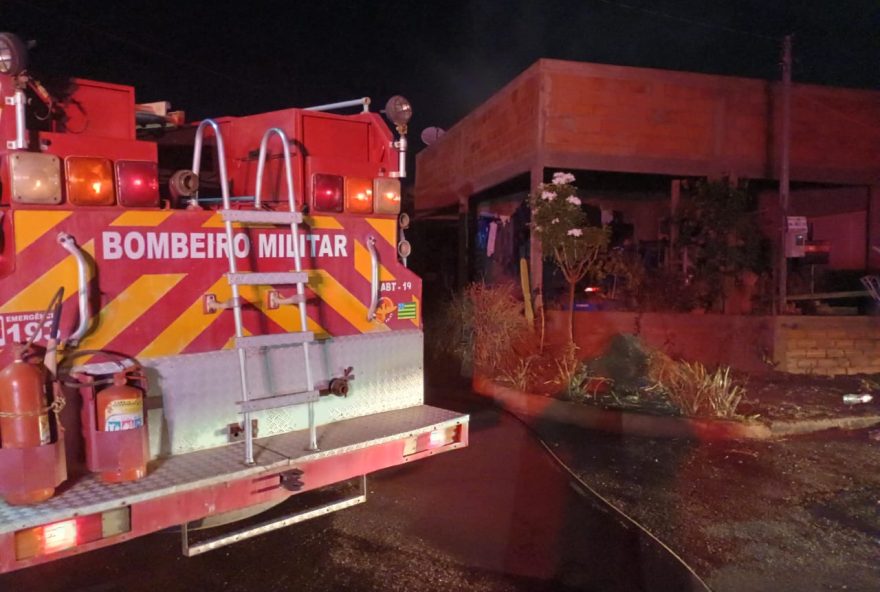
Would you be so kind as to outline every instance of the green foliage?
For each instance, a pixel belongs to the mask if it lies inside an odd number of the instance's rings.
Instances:
[[[615,392],[619,394],[636,394],[643,383],[648,367],[648,355],[638,337],[634,335],[617,334],[613,337],[605,354],[593,363],[596,370],[613,381]]]
[[[677,217],[679,236],[677,248],[687,250],[687,256],[693,267],[693,285],[698,297],[707,308],[711,306],[724,296],[724,277],[736,277],[741,273],[747,271],[758,273],[766,269],[769,258],[766,243],[762,236],[755,217],[755,199],[748,192],[725,181],[697,183],[693,191],[683,199]]]
[[[441,340],[440,349],[454,355],[467,362],[472,362],[477,369],[497,369],[511,362],[516,342],[531,330],[523,314],[523,303],[515,297],[516,290],[512,284],[489,286],[482,283],[474,283],[465,288],[463,292],[456,294],[447,308],[437,332],[437,339]]]
[[[551,382],[560,386],[562,394],[570,400],[581,401],[587,397],[587,384],[592,374],[579,358],[577,345],[569,342],[561,354],[554,359],[556,374]]]
[[[542,184],[530,198],[533,220],[534,230],[540,238],[546,255],[553,257],[563,273],[567,281],[575,283],[584,277],[587,272],[591,271],[601,251],[607,246],[610,234],[607,228],[589,226],[576,186],[572,184],[574,177],[567,173],[555,173],[552,183]]]
[[[503,384],[509,385],[521,391],[528,391],[535,378],[535,373],[534,362],[537,360],[535,356],[518,357],[514,356],[510,362],[501,365],[498,369],[498,373],[497,380]]]
[[[610,298],[624,300],[637,301],[643,290],[647,274],[643,263],[637,252],[620,249],[612,249],[600,258],[597,266],[599,278],[611,276],[613,278],[609,295]]]
[[[606,248],[610,237],[609,228],[589,226],[585,212],[581,208],[582,202],[573,183],[575,179],[572,174],[558,172],[554,174],[552,183],[542,184],[530,197],[530,205],[532,212],[533,230],[541,241],[545,256],[553,258],[569,285],[569,341],[572,341],[573,303],[575,285],[589,273],[597,271],[597,261],[601,252]]]
[[[704,365],[698,362],[691,363],[673,360],[664,354],[655,351],[651,356],[650,377],[654,383],[650,390],[663,392],[683,415],[694,417],[712,417],[730,419],[738,417],[736,410],[746,391],[744,386],[738,384],[730,377],[730,367],[720,367],[711,372]]]

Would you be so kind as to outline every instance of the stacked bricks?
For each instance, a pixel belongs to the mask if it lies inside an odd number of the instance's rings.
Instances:
[[[787,317],[778,317],[776,322],[775,357],[780,371],[801,374],[844,375],[880,373],[880,317]]]

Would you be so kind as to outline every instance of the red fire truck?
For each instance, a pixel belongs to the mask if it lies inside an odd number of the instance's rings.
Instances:
[[[0,572],[20,569],[171,527],[181,527],[184,554],[190,556],[366,501],[366,474],[468,445],[468,416],[424,405],[421,280],[405,266],[410,247],[403,235],[408,222],[400,207],[410,105],[400,96],[389,101],[384,113],[396,127],[397,136],[369,106],[369,99],[189,123],[163,103],[137,106],[132,87],[73,78],[65,91],[49,91],[27,72],[25,46],[13,34],[0,35],[0,449]],[[193,525],[219,524],[267,509],[296,494],[352,480],[362,489],[356,494],[250,526],[192,538]]]

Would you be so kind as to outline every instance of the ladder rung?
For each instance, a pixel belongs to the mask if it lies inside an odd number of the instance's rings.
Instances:
[[[278,395],[236,402],[240,407],[240,413],[247,413],[279,408],[317,401],[319,398],[319,390],[313,390],[287,394]]]
[[[301,344],[301,343],[314,341],[314,336],[312,332],[309,331],[305,332],[299,332],[259,335],[236,337],[236,347],[243,349],[256,349],[256,348],[277,346]]]
[[[235,273],[227,273],[226,275],[230,284],[241,285],[280,285],[287,284],[308,283],[308,274],[305,272],[239,272]]]
[[[302,222],[302,216],[301,212],[283,211],[249,210],[219,210],[224,221],[233,222],[269,224],[298,224]]]

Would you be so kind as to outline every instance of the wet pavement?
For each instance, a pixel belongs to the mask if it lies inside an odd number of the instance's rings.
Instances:
[[[628,590],[703,590],[690,573],[660,546],[586,492],[559,467],[520,422],[460,388],[440,390],[430,402],[472,412],[470,447],[380,473],[370,478],[368,503],[190,559],[181,556],[179,534],[166,532],[0,577],[1,592],[80,592],[206,590],[242,591],[395,590],[498,590],[503,591]]]

